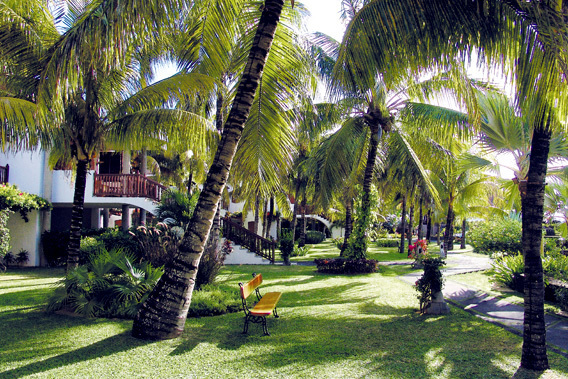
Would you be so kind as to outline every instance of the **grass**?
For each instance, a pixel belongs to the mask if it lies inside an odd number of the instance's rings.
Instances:
[[[262,272],[264,279],[263,289],[284,292],[279,307],[280,319],[269,318],[270,337],[263,336],[259,325],[252,324],[247,335],[242,335],[243,316],[239,313],[212,317],[188,319],[184,334],[179,339],[156,342],[136,340],[130,336],[131,321],[108,319],[88,319],[43,313],[42,309],[54,283],[62,276],[62,271],[44,269],[15,271],[0,275],[0,323],[2,330],[0,341],[0,377],[5,378],[96,378],[124,377],[149,378],[214,378],[285,377],[314,378],[359,377],[394,378],[537,378],[568,378],[568,359],[549,352],[551,368],[539,377],[519,369],[521,338],[454,307],[450,315],[425,317],[416,313],[418,305],[415,290],[395,276],[410,271],[409,266],[382,267],[382,273],[356,276],[321,275],[314,272],[314,267],[298,266],[233,266],[224,268],[218,278],[219,282],[238,288],[237,283],[247,281],[253,271]]]
[[[318,258],[335,258],[339,257],[340,251],[333,244],[330,239],[328,239],[320,244],[306,245],[310,247],[308,254],[304,256],[291,258],[291,262],[299,262],[312,261]],[[370,242],[368,248],[368,259],[374,259],[380,262],[393,261],[405,261],[412,262],[408,259],[406,254],[400,254],[397,247],[377,247],[374,242]]]

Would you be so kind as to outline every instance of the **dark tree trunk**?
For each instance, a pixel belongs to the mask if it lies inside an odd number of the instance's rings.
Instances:
[[[419,204],[419,218],[417,235],[417,239],[420,240],[423,238],[423,233],[422,229],[423,223],[423,199],[421,196]]]
[[[165,266],[165,272],[146,301],[142,305],[134,321],[132,334],[136,337],[150,339],[161,339],[176,338],[182,334],[191,300],[198,266],[222,192],[227,180],[234,155],[253,102],[258,85],[278,23],[283,6],[283,0],[266,0],[243,75],[238,85],[234,101],[219,145],[189,226],[179,248],[179,253]]]
[[[87,160],[79,160],[77,165],[72,212],[70,230],[70,237],[67,249],[67,273],[77,268],[79,263],[79,256],[81,235],[81,231],[83,224],[84,202],[87,172],[89,161]]]
[[[465,249],[466,247],[466,231],[467,223],[465,217],[462,222],[462,235],[460,247],[461,249]]]
[[[409,219],[408,226],[409,232],[407,236],[407,240],[409,247],[412,243],[413,235],[413,225],[414,205],[412,205],[409,210]]]
[[[455,216],[453,208],[453,202],[454,200],[453,195],[450,194],[450,199],[449,199],[447,215],[446,222],[446,227],[444,235],[444,243],[446,252],[453,249],[453,243],[454,239],[453,235],[454,233],[454,229],[453,225]]]
[[[429,243],[430,242],[432,229],[432,213],[431,209],[429,209],[427,215],[427,222],[426,239]]]
[[[400,226],[401,228],[401,236],[400,240],[399,253],[401,254],[405,253],[405,240],[406,220],[406,195],[403,195],[402,202],[402,213]]]
[[[376,109],[372,105],[365,116],[365,120],[370,129],[370,140],[367,160],[365,168],[362,192],[361,214],[358,216],[356,228],[367,228],[366,224],[370,217],[370,194],[376,160],[381,128],[381,124],[385,124],[383,128],[388,130],[390,127],[380,113],[380,110]],[[358,241],[354,241],[354,248],[353,255],[356,257],[362,257],[366,256],[366,248],[365,231],[359,229],[355,235]],[[364,249],[364,251],[359,250]]]
[[[258,233],[259,225],[260,199],[257,194],[257,196],[255,202],[254,224],[254,233],[256,234],[260,234]]]
[[[547,164],[551,133],[544,120],[534,129],[531,147],[530,163],[526,185],[526,194],[521,191],[522,213],[522,249],[525,262],[524,295],[524,328],[521,367],[532,370],[542,371],[549,368],[546,344],[546,332],[544,314],[544,289],[543,270],[541,252],[543,211],[545,186],[545,179],[547,171]]]
[[[436,223],[437,231],[436,240],[437,238],[437,245],[440,245],[440,233],[441,225],[438,221],[438,223]]]
[[[268,218],[267,216],[267,226],[266,231],[265,238],[270,239],[270,230],[272,226],[272,221],[274,218],[275,207],[274,204],[274,197],[271,197],[270,200],[270,208],[269,212],[270,214]]]
[[[345,229],[344,242],[339,256],[343,256],[344,252],[348,245],[348,241],[351,234],[353,225],[352,222],[352,199],[350,196],[346,201],[346,210],[345,225]]]
[[[302,200],[301,206],[302,224],[300,230],[299,243],[298,247],[303,247],[305,246],[306,226],[307,221],[306,218],[306,201],[305,196]]]
[[[266,235],[267,225],[267,216],[268,200],[264,202],[264,206],[262,210],[263,214],[262,221],[262,234],[259,234],[264,237]]]
[[[301,183],[299,179],[297,179],[295,191],[294,206],[292,220],[291,226],[292,234],[292,241],[295,241],[296,237],[295,233],[297,221],[298,210],[300,207],[299,200],[299,196],[301,185]]]

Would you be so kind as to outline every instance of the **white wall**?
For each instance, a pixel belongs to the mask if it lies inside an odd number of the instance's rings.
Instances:
[[[41,151],[32,152],[26,151],[15,153],[10,152],[0,153],[0,165],[4,166],[9,163],[9,184],[15,184],[23,191],[38,195],[43,196],[43,172],[45,161],[45,153]]]
[[[11,253],[15,256],[23,249],[29,251],[29,259],[25,266],[40,266],[40,251],[39,251],[41,232],[41,211],[33,211],[28,214],[28,222],[24,221],[19,213],[17,212],[10,215],[7,226],[10,231],[11,243]]]

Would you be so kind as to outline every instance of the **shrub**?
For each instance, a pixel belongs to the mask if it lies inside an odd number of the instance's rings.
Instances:
[[[67,274],[49,301],[47,311],[53,311],[64,309],[89,317],[110,317],[133,318],[137,312],[139,306],[147,297],[163,273],[162,269],[156,268],[146,262],[137,265],[133,263],[134,257],[120,250],[109,251],[102,249],[100,253],[91,255],[87,264],[81,266]]]
[[[399,240],[393,239],[381,238],[383,239],[378,239],[376,242],[376,246],[379,247],[398,247],[399,244]]]
[[[4,255],[3,260],[4,264],[7,266],[13,265],[16,261],[16,259],[13,253],[9,252],[8,253]]]
[[[242,305],[239,294],[239,292],[231,288],[224,287],[208,284],[202,286],[199,290],[194,292],[188,313],[188,317],[199,317],[219,315],[233,312],[237,312],[241,309]]]
[[[178,245],[183,235],[180,236],[177,232],[164,223],[159,223],[154,227],[139,226],[135,231],[129,233],[128,238],[138,244],[137,248],[141,253],[139,259],[147,261],[155,267],[159,267],[165,265],[174,255],[178,250]]]
[[[224,263],[226,255],[231,253],[233,249],[231,241],[226,240],[220,248],[217,242],[208,242],[206,245],[199,264],[195,285],[195,289],[198,290],[202,288],[202,286],[212,284]]]
[[[420,304],[420,312],[423,312],[429,303],[431,302],[434,295],[442,290],[444,281],[442,274],[439,268],[445,264],[445,261],[439,258],[428,258],[423,260],[424,270],[422,277],[415,282],[415,288],[419,293],[418,297]]]
[[[325,240],[325,234],[317,231],[307,231],[306,233],[305,240],[307,244],[318,244]]]
[[[16,256],[15,258],[16,264],[21,265],[25,264],[29,259],[29,253],[28,251],[24,249],[20,249],[20,250]]]
[[[497,256],[492,265],[492,267],[489,272],[492,274],[492,281],[502,284],[517,290],[519,278],[524,272],[524,263],[523,256],[519,254],[515,255],[505,255]]]
[[[341,258],[327,259],[324,258],[320,259],[315,259],[314,261],[317,267],[317,271],[321,273],[344,274],[374,273],[378,271],[378,263],[376,260],[363,258],[359,259],[345,259]]]
[[[338,238],[333,238],[332,241],[333,245],[338,249],[341,250],[343,246],[344,240],[344,238],[340,237],[336,237]]]
[[[488,254],[494,252],[517,253],[522,250],[521,237],[522,239],[521,221],[516,219],[508,218],[503,219],[499,219],[486,222],[479,222],[470,224],[470,229],[468,238],[470,243],[474,248],[476,252]]]
[[[103,242],[93,237],[83,237],[80,242],[80,264],[85,264],[88,262],[89,258],[92,254],[97,254],[101,252],[105,247]]]
[[[294,242],[292,238],[292,231],[288,229],[282,229],[282,231],[279,243],[281,255],[285,261],[287,259],[293,254],[294,248]]]
[[[113,249],[121,249],[127,253],[136,257],[136,259],[142,259],[145,253],[143,249],[137,240],[133,238],[131,233],[128,231],[123,231],[121,228],[117,227],[118,228],[108,229],[99,236],[94,238],[103,242],[105,247],[109,251]]]
[[[567,311],[568,313],[568,288],[564,288],[560,287],[555,290],[555,297],[563,311]]]
[[[296,246],[295,245],[293,252],[291,256],[306,256],[309,251],[309,247],[307,246],[302,247]]]

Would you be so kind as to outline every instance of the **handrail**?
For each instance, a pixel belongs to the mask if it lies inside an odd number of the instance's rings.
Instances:
[[[268,259],[271,263],[275,263],[275,255],[276,243],[268,239],[262,237],[253,232],[252,232],[238,224],[231,221],[227,218],[222,218],[222,224],[223,236],[237,244],[242,246],[255,253],[263,258]]]
[[[94,196],[105,197],[143,197],[152,199],[156,201],[160,201],[162,192],[167,188],[161,184],[142,175],[136,174],[99,174],[95,173],[94,178]]]
[[[9,164],[6,164],[6,166],[0,166],[0,184],[7,184],[9,181]]]

